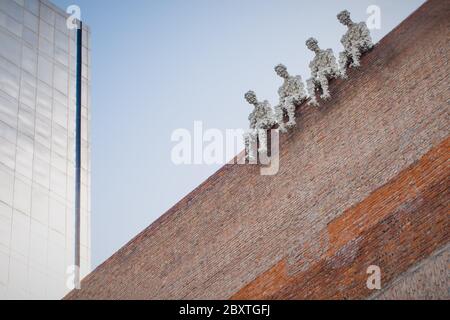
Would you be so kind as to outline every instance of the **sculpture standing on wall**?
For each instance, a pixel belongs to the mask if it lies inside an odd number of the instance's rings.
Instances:
[[[351,20],[349,11],[345,10],[337,15],[338,20],[344,25],[348,27],[348,30],[342,38],[341,42],[344,47],[344,51],[340,53],[339,62],[341,71],[345,76],[345,71],[348,65],[351,67],[360,67],[360,58],[362,54],[370,50],[374,46],[371,39],[370,32],[365,22],[355,23]]]
[[[303,82],[300,76],[290,76],[286,67],[282,64],[280,64],[275,67],[276,74],[285,80],[284,81],[283,85],[279,88],[278,92],[280,99],[280,103],[275,109],[275,116],[277,121],[279,125],[280,131],[286,132],[288,128],[294,127],[296,123],[295,118],[295,111],[296,105],[301,103],[306,99],[306,95]],[[286,112],[288,118],[288,122],[284,124],[284,116]]]
[[[267,130],[269,129],[276,123],[271,106],[267,100],[260,102],[257,99],[256,95],[253,91],[249,91],[245,94],[245,98],[248,103],[254,106],[254,110],[250,114],[248,118],[250,122],[250,131],[244,135],[246,156],[248,160],[253,160],[256,156],[253,151],[257,148],[251,147],[259,141],[259,147],[258,151],[261,153],[267,152]]]
[[[310,104],[318,106],[319,105],[317,101],[315,91],[321,88],[322,92],[320,97],[325,100],[331,97],[328,87],[328,83],[330,79],[335,78],[342,75],[340,71],[334,55],[332,49],[322,50],[318,47],[318,42],[315,38],[311,38],[306,41],[306,46],[315,53],[315,56],[309,65],[311,72],[311,78],[307,80],[307,87],[308,93],[311,99],[309,103]]]

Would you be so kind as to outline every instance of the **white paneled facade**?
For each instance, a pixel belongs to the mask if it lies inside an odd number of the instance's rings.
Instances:
[[[70,266],[74,264],[75,232],[74,220],[75,178],[75,98],[76,76],[76,30],[69,30],[66,25],[66,13],[46,0],[0,0],[0,299],[60,299],[70,290]],[[89,29],[83,27],[82,153],[81,234],[81,275],[86,275],[90,270],[90,94],[90,64]]]

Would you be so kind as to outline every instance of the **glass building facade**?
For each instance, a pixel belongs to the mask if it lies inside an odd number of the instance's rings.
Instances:
[[[0,0],[0,299],[60,299],[69,291],[73,272],[75,245],[75,145],[76,77],[76,29],[69,30],[66,24],[67,14],[46,0]],[[81,234],[80,241],[81,273],[82,277],[90,271],[90,108],[90,33],[88,27],[83,25],[82,60],[81,190]]]

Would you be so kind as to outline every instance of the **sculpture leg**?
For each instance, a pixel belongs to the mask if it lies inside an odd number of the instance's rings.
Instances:
[[[265,129],[258,129],[258,130],[259,148],[259,150],[258,148],[259,153],[267,153],[267,130]]]
[[[319,77],[320,80],[320,84],[322,89],[322,93],[321,98],[325,100],[331,98],[330,91],[329,93],[328,81],[327,77],[322,73]]]
[[[348,62],[348,58],[346,52],[341,52],[339,58],[339,64],[340,68],[339,73],[341,78],[345,79],[347,78],[346,71],[347,66]]]
[[[287,132],[284,122],[284,109],[282,105],[280,103],[275,109],[275,115],[278,126],[279,126],[279,130],[284,133]]]
[[[245,147],[246,159],[250,161],[251,161],[255,160],[256,140],[256,134],[254,130],[251,131],[247,133],[245,133],[244,138]]]
[[[293,100],[292,98],[288,100],[286,104],[286,109],[288,116],[289,119],[287,123],[287,127],[290,128],[294,127],[296,125],[295,114],[295,107],[294,98]]]
[[[245,154],[245,157],[248,161],[249,159],[250,142],[250,140],[249,133],[245,133],[243,137],[244,137]]]
[[[351,67],[359,67],[360,65],[360,60],[361,54],[359,48],[355,47],[353,47],[351,51],[352,61]]]
[[[308,94],[310,98],[310,100],[308,103],[309,105],[318,106],[320,106],[319,105],[316,98],[315,89],[315,84],[313,79],[311,78],[306,81]]]

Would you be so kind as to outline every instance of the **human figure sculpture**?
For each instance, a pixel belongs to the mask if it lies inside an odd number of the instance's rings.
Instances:
[[[245,98],[248,103],[254,106],[254,110],[250,114],[248,118],[250,123],[250,131],[244,135],[246,155],[247,159],[253,160],[256,156],[253,151],[256,148],[252,148],[253,144],[259,142],[259,147],[258,151],[261,153],[267,153],[267,130],[271,128],[276,122],[274,118],[273,112],[271,107],[268,101],[259,102],[256,95],[253,91],[249,91],[245,94]]]
[[[354,23],[350,17],[350,11],[344,10],[337,15],[338,21],[349,28],[340,41],[344,47],[344,51],[340,53],[339,59],[339,63],[341,71],[345,76],[347,66],[354,67],[360,67],[360,59],[363,54],[373,48],[373,45],[370,32],[365,22]]]
[[[319,105],[317,101],[315,91],[321,89],[322,91],[321,98],[326,100],[331,97],[328,84],[330,79],[336,78],[342,75],[340,71],[334,55],[332,49],[323,50],[322,51],[318,45],[318,41],[314,38],[309,38],[306,42],[306,46],[315,53],[315,56],[309,65],[311,72],[311,78],[307,80],[307,87],[308,93],[311,99],[309,103],[310,104],[318,106]]]
[[[277,75],[284,79],[283,85],[279,88],[278,92],[280,99],[279,105],[275,107],[275,117],[281,131],[286,132],[288,128],[294,127],[296,123],[295,118],[295,109],[297,104],[299,104],[306,99],[306,94],[303,82],[301,76],[291,76],[288,72],[286,67],[282,64],[278,64],[275,68]],[[288,118],[288,122],[284,124],[284,116],[286,112]]]

